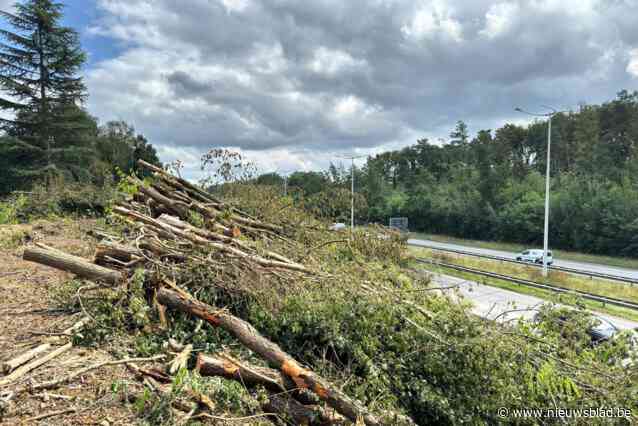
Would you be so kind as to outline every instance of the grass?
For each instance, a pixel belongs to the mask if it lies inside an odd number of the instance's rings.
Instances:
[[[471,240],[448,236],[422,233],[412,233],[410,238],[423,239],[439,242],[456,244],[465,246],[514,252],[520,252],[526,249],[535,248],[525,244],[490,241]],[[606,256],[574,252],[557,249],[552,249],[555,260],[556,259],[566,260],[620,267],[634,269],[638,269],[638,259],[634,258]]]
[[[552,271],[546,279],[542,276],[540,269],[535,267],[467,256],[451,254],[429,249],[411,247],[410,251],[419,257],[429,258],[458,265],[497,273],[574,290],[578,290],[590,293],[634,302],[638,302],[638,286],[625,283],[594,278],[590,279],[582,276],[562,272]],[[556,293],[539,289],[524,286],[500,280],[488,279],[484,277],[477,279],[477,275],[469,274],[474,281],[484,282],[486,279],[498,287],[551,300],[556,299]],[[579,304],[584,304],[593,309],[606,312],[626,318],[638,320],[638,313],[628,309],[606,305],[602,308],[602,304],[597,302],[579,300]],[[461,272],[455,273],[447,272],[451,275],[466,274]],[[569,304],[561,299],[561,303]]]

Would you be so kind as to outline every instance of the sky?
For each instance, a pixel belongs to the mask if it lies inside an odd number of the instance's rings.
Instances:
[[[200,155],[212,147],[229,147],[256,161],[261,171],[319,170],[347,155],[369,155],[409,145],[424,137],[434,141],[447,138],[458,119],[466,122],[471,130],[494,129],[508,122],[529,122],[514,107],[543,112],[542,105],[575,110],[581,103],[598,103],[613,99],[620,89],[638,89],[638,0],[514,0],[508,1],[420,0],[67,0],[65,22],[76,29],[90,58],[83,72],[89,93],[87,108],[103,122],[119,118],[130,123],[156,146],[162,161],[183,160],[187,178],[197,178]],[[13,2],[0,0],[0,8]]]

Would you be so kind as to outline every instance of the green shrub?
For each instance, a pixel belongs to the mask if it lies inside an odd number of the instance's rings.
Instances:
[[[39,218],[49,219],[69,215],[94,217],[103,216],[114,199],[117,193],[112,183],[107,183],[100,187],[89,184],[68,183],[61,180],[50,181],[47,185],[36,185],[31,192],[12,195],[0,203],[0,224],[26,223]]]
[[[28,201],[28,198],[23,194],[17,194],[17,195],[9,197],[3,201],[0,201],[0,225],[11,224],[17,224],[19,220],[19,214],[24,208]]]

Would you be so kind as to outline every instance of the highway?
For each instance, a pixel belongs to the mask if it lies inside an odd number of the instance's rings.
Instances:
[[[586,272],[591,272],[601,274],[607,274],[638,280],[638,270],[609,266],[605,265],[564,260],[554,257],[554,266],[576,269]],[[517,253],[483,248],[472,247],[449,243],[445,243],[428,240],[413,239],[409,239],[407,244],[415,246],[456,250],[483,255],[498,256],[515,260]]]
[[[484,318],[500,321],[506,321],[516,319],[522,319],[531,320],[540,306],[551,302],[540,298],[478,283],[443,274],[432,274],[433,286],[454,288],[454,290],[444,290],[447,294],[457,290],[464,298],[473,302],[472,312]],[[621,330],[638,328],[638,322],[616,317],[601,313],[592,312],[597,316],[605,319]]]

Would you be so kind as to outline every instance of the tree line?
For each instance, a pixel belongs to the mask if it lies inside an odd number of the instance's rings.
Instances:
[[[507,241],[535,245],[541,245],[544,213],[545,176],[548,122],[539,119],[527,126],[507,124],[495,130],[481,130],[472,138],[464,121],[459,121],[447,141],[418,140],[414,145],[368,158],[364,166],[354,170],[357,194],[355,199],[358,222],[374,221],[388,224],[389,216],[408,216],[411,230],[475,239]],[[556,114],[552,120],[550,242],[551,247],[603,254],[638,256],[638,93],[622,90],[614,100],[597,105],[581,105],[577,111]],[[332,165],[324,172],[295,172],[289,176],[287,184],[339,221],[349,216],[349,187],[350,170]],[[267,174],[256,179],[262,183],[283,184],[282,176]],[[334,197],[339,192],[345,197]]]
[[[28,190],[37,185],[58,181],[102,185],[119,170],[128,171],[135,168],[136,160],[140,158],[155,164],[160,164],[155,149],[142,134],[136,134],[132,126],[122,121],[115,121],[99,126],[97,119],[89,114],[84,107],[88,94],[80,72],[87,56],[81,48],[78,34],[74,29],[62,25],[63,4],[50,0],[28,0],[15,4],[15,12],[0,11],[0,16],[9,24],[10,30],[0,29],[0,87],[4,95],[0,100],[0,107],[4,112],[0,122],[0,196],[19,190]]]

